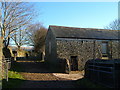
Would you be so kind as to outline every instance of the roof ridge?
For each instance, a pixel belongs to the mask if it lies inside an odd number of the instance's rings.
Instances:
[[[95,30],[99,31],[103,30],[106,31],[104,30],[109,31],[107,30],[112,31],[119,31],[117,30],[105,29],[93,28],[85,28],[75,27],[63,26],[53,25],[49,25],[49,27],[56,27],[69,28],[80,29],[84,29]]]

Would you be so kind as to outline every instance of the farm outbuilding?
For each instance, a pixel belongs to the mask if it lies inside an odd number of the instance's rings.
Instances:
[[[80,71],[84,69],[84,66],[87,61],[91,59],[106,59],[104,60],[116,59],[120,58],[120,50],[118,50],[119,44],[118,30],[97,29],[91,28],[80,28],[70,27],[58,26],[54,26],[50,25],[46,36],[45,49],[45,60],[50,66],[51,67],[58,69],[61,71],[67,72],[72,71]]]

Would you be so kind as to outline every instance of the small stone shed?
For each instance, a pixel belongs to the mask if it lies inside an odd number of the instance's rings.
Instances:
[[[50,67],[57,68],[62,71],[68,71],[66,70],[73,71],[79,71],[84,69],[85,62],[91,59],[106,59],[104,60],[111,59],[116,59],[120,58],[119,42],[118,31],[119,30],[109,30],[103,29],[85,28],[65,27],[63,26],[54,26],[50,25],[46,36],[45,49],[45,60],[48,64],[49,62]]]

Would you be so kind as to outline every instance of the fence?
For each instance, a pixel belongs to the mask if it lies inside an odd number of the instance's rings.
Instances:
[[[120,74],[120,60],[90,60],[86,63],[85,68],[85,77],[93,81],[103,85],[107,87],[113,88],[117,88],[120,87],[120,76],[119,78]]]
[[[2,79],[6,79],[8,82],[8,70],[10,69],[11,65],[11,59],[9,58],[3,58],[2,61]]]

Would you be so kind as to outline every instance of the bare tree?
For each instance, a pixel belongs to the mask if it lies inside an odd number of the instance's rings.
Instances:
[[[34,46],[35,42],[34,38],[35,36],[36,31],[40,29],[41,26],[42,28],[42,24],[39,22],[40,23],[31,24],[28,26],[28,30],[27,33],[29,40],[29,45]]]
[[[117,19],[115,20],[109,24],[109,25],[105,27],[105,29],[118,30],[120,29],[120,20]]]
[[[30,32],[28,34],[30,40],[29,40],[34,47],[35,51],[35,52],[40,53],[38,52],[43,52],[45,48],[45,39],[47,31],[47,30],[43,25],[42,27],[41,23],[38,23],[30,25],[32,27],[29,28]]]
[[[30,3],[20,2],[0,2],[0,27],[1,35],[4,39],[4,43],[6,48],[9,44],[11,37],[14,40],[17,46],[21,46],[23,44],[19,44],[23,41],[17,40],[19,36],[20,38],[21,36],[21,40],[22,38],[23,40],[22,35],[24,35],[23,33],[26,29],[26,25],[31,22],[31,21],[33,17],[33,9],[31,5],[28,4]]]
[[[28,41],[27,33],[26,35],[27,27],[26,29],[22,29],[21,27],[16,31],[18,32],[15,32],[13,37],[11,37],[14,41],[17,47],[20,49],[21,46],[23,45],[27,45],[29,40]]]

